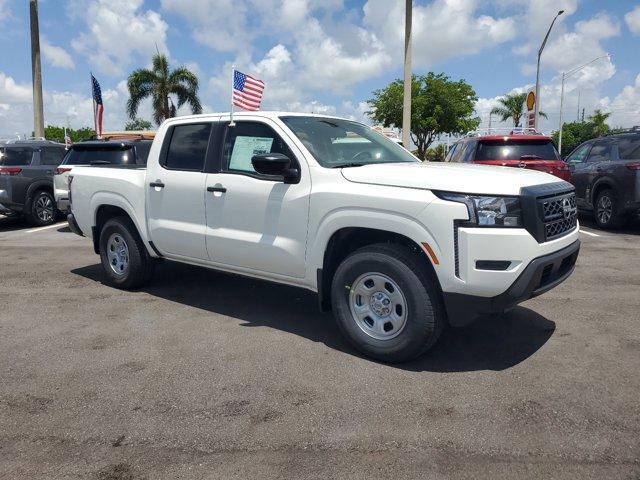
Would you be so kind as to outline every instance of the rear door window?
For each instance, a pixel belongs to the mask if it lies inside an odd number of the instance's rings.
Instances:
[[[135,143],[136,157],[136,163],[140,165],[146,165],[148,157],[152,143],[151,141],[139,141]]]
[[[62,161],[65,154],[65,149],[62,147],[43,147],[41,150],[41,164],[46,165],[61,165]]]
[[[5,166],[23,166],[30,165],[32,158],[33,154],[33,150],[29,148],[13,147],[7,147],[0,150],[0,165]]]
[[[175,126],[173,129],[163,166],[169,169],[191,171],[202,171],[204,167],[208,144],[212,126],[210,122],[205,124],[187,124]]]
[[[495,141],[485,140],[480,142],[476,151],[475,160],[558,160],[558,154],[552,141],[503,141],[499,140]]]

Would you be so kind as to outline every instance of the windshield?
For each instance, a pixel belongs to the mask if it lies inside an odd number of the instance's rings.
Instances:
[[[555,160],[559,159],[558,154],[551,140],[544,141],[481,141],[477,148],[475,160],[519,160],[534,159]]]
[[[135,160],[132,147],[124,149],[88,149],[72,148],[67,154],[63,162],[64,165],[82,165],[103,164],[124,165],[133,164]]]
[[[413,155],[383,135],[364,125],[351,121],[338,119],[317,117],[292,116],[280,118],[301,141],[322,167],[331,168],[371,164],[409,162],[420,162]]]

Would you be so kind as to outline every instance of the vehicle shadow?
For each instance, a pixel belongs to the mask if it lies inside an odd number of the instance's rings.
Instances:
[[[579,217],[580,225],[592,229],[595,233],[600,231],[606,234],[619,234],[640,235],[640,217],[630,219],[623,227],[617,229],[605,230],[600,229],[593,218],[593,214],[584,212],[580,212]]]
[[[304,337],[315,342],[320,342],[333,349],[363,358],[341,335],[330,313],[321,313],[318,309],[316,294],[305,290],[213,271],[203,268],[170,262],[164,262],[158,266],[152,283],[141,290],[147,293],[164,299],[240,320],[240,325],[246,327],[269,327]],[[518,307],[504,315],[486,317],[465,328],[447,330],[434,349],[415,361],[399,364],[386,364],[390,367],[412,371],[451,372],[462,372],[482,370],[504,370],[524,361],[542,347],[555,331],[555,323],[527,308]],[[74,274],[99,282],[102,277],[101,266],[96,264],[72,270]]]
[[[0,232],[6,232],[24,229],[30,226],[24,218],[19,216],[7,216],[0,214]]]

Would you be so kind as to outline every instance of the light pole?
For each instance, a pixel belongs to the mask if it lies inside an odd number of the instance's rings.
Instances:
[[[560,107],[559,124],[559,134],[558,147],[560,155],[562,155],[562,142],[563,114],[563,107],[564,87],[565,79],[576,73],[591,64],[601,59],[606,58],[610,58],[610,54],[606,54],[598,57],[590,61],[567,72],[563,72],[562,76],[561,89]]]
[[[535,96],[535,104],[534,108],[535,120],[535,125],[536,129],[538,128],[539,114],[539,93],[540,87],[539,83],[540,65],[541,55],[546,45],[549,36],[554,24],[558,17],[564,13],[564,10],[559,10],[552,22],[546,34],[538,52],[537,63],[536,79]]]
[[[404,63],[404,81],[403,104],[402,137],[403,146],[411,151],[411,139],[410,135],[411,129],[411,103],[412,87],[411,54],[411,39],[412,17],[412,0],[406,0],[405,25],[405,40]]]
[[[32,72],[34,121],[34,137],[44,137],[43,101],[42,90],[41,65],[39,33],[38,6],[38,0],[30,0],[30,20],[31,42]]]

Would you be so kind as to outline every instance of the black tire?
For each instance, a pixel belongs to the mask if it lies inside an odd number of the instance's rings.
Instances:
[[[55,200],[52,194],[44,190],[40,190],[35,192],[29,204],[25,215],[29,223],[35,226],[47,226],[53,224],[56,220],[58,213]]]
[[[603,229],[614,229],[622,227],[626,220],[625,216],[620,212],[618,200],[613,190],[609,189],[605,189],[598,193],[594,206],[594,216],[597,226]]]
[[[390,244],[377,244],[359,249],[347,257],[338,267],[332,280],[331,295],[333,312],[340,330],[357,349],[366,355],[385,362],[402,362],[418,357],[435,345],[446,323],[441,294],[430,274],[411,250],[403,246]],[[358,287],[353,283],[366,278],[367,272],[375,272],[390,279],[397,284],[406,302],[407,310],[404,326],[395,337],[387,339],[373,338],[351,312],[351,290]]]
[[[101,261],[107,284],[120,289],[130,290],[138,288],[146,284],[150,280],[155,263],[154,259],[150,257],[132,221],[128,217],[120,216],[108,220],[104,225],[101,231],[99,240]],[[112,268],[108,253],[109,248],[108,244],[112,236],[122,242],[126,248],[127,266],[118,273]]]

